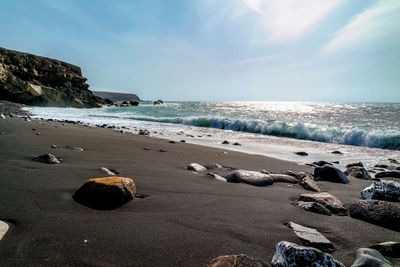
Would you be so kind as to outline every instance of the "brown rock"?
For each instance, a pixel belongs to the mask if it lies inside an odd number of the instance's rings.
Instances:
[[[253,258],[243,254],[239,254],[241,255],[226,255],[217,257],[210,261],[205,267],[266,267],[271,265]]]
[[[131,178],[119,177],[105,177],[99,178],[90,179],[77,190],[73,196],[74,200],[79,203],[94,209],[99,209],[104,210],[113,209],[122,205],[135,197],[136,191],[136,187],[134,182]]]
[[[319,192],[321,191],[321,189],[313,179],[307,176],[308,177],[303,178],[301,182],[299,183],[304,189],[312,191]]]

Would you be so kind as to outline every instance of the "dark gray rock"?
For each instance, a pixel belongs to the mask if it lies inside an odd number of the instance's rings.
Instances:
[[[384,258],[382,254],[376,250],[369,248],[360,248],[357,250],[355,262],[350,266],[353,267],[392,267],[392,265],[388,260]]]
[[[310,202],[298,201],[296,204],[296,206],[303,208],[304,210],[312,212],[317,213],[324,215],[331,216],[331,211],[321,204],[316,202]]]
[[[353,166],[348,168],[347,168],[345,172],[344,172],[346,175],[361,179],[363,179],[367,180],[372,178],[370,174],[368,172],[364,167],[357,166]]]
[[[399,242],[390,241],[377,244],[376,244],[369,247],[378,251],[383,255],[388,257],[399,258],[400,258],[400,244]]]
[[[391,201],[400,201],[400,183],[391,181],[377,181],[372,183],[369,187],[365,188],[361,193],[362,198],[367,199],[373,199]]]
[[[343,153],[339,151],[335,150],[335,151],[330,152],[333,154],[343,155]]]
[[[271,185],[273,184],[273,180],[271,176],[267,174],[264,174],[260,172],[254,171],[239,170],[232,173],[225,177],[226,178],[228,182],[237,183],[244,183],[253,185],[258,186],[264,186]]]
[[[150,131],[146,129],[144,130],[140,129],[138,134],[140,135],[144,135],[149,136],[150,135]]]
[[[48,164],[60,164],[60,160],[56,158],[53,154],[43,154],[45,155],[41,155],[32,159],[34,161],[40,162]]]
[[[308,190],[317,192],[321,192],[321,189],[314,180],[307,176],[308,177],[303,178],[299,184],[305,189]]]
[[[308,156],[308,153],[303,151],[298,151],[300,152],[294,152],[294,154],[301,156]]]
[[[350,215],[351,217],[368,222],[391,229],[398,231],[400,231],[400,208],[393,204],[389,202],[377,200],[358,200],[349,207]]]
[[[400,164],[396,159],[390,158],[389,157],[388,161],[393,164]]]
[[[337,198],[330,194],[326,192],[320,192],[322,193],[306,194],[301,194],[299,200],[299,201],[310,202],[316,202],[321,204],[331,211],[334,214],[339,215],[343,215],[341,216],[347,215],[347,209],[343,203]]]
[[[349,181],[346,175],[340,170],[336,168],[331,166],[326,165],[322,167],[318,167],[314,169],[314,179],[316,180],[320,180],[346,184],[350,182]]]
[[[355,167],[355,166],[360,167],[364,167],[362,162],[358,162],[356,163],[351,163],[346,165],[346,168]]]
[[[229,144],[229,141],[225,140],[221,143],[224,144]]]
[[[242,145],[238,142],[234,142],[236,143],[233,143],[233,145],[240,146]]]
[[[373,167],[377,168],[381,168],[385,169],[389,167],[387,164],[377,164]]]
[[[315,229],[303,226],[293,222],[290,222],[286,225],[290,228],[294,230],[294,232],[299,238],[303,244],[303,245],[313,247],[318,249],[324,252],[326,252],[330,253],[334,251],[334,247],[333,245],[328,239]]]
[[[221,170],[225,168],[221,165],[216,163],[210,163],[205,166],[208,170],[216,170],[214,169]]]
[[[311,164],[313,164],[317,166],[320,166],[321,167],[327,164],[328,165],[333,165],[331,163],[321,160],[320,161],[316,161]]]
[[[400,178],[400,171],[396,170],[391,170],[393,171],[388,171],[380,172],[375,175],[376,178],[384,178],[388,177],[395,178]]]
[[[220,256],[211,260],[208,264],[203,267],[265,267],[272,266],[269,264],[253,258],[244,254],[239,254],[241,255],[228,255]]]
[[[315,267],[319,266],[340,267],[345,267],[342,263],[333,258],[330,254],[322,252],[320,250],[310,247],[299,246],[299,245],[286,241],[282,241],[276,244],[276,251],[273,257],[272,261],[272,265],[278,267],[284,267],[311,266]]]

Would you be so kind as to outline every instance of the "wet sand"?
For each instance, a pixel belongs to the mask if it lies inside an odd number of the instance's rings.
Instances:
[[[227,183],[186,170],[186,166],[193,162],[201,164],[214,163],[239,169],[254,170],[264,169],[275,172],[294,171],[313,171],[310,167],[266,157],[200,146],[183,143],[171,144],[166,140],[131,134],[123,134],[111,129],[93,128],[56,122],[33,121],[27,122],[14,118],[0,119],[0,131],[5,132],[0,137],[0,219],[10,224],[10,230],[0,242],[0,265],[43,265],[201,266],[219,255],[243,253],[270,262],[275,250],[275,244],[283,240],[301,244],[291,229],[282,225],[290,221],[318,229],[331,241],[337,250],[331,254],[338,260],[351,266],[357,249],[388,240],[400,241],[400,233],[345,216],[326,216],[305,211],[293,205],[302,193],[310,193],[297,184],[278,183],[265,187]],[[99,167],[111,168],[120,171],[119,176],[134,178],[138,194],[149,197],[135,199],[113,211],[97,211],[73,202],[72,195],[87,179],[107,176]],[[318,182],[322,189],[339,198],[347,207],[360,198],[360,191],[372,182],[353,178],[348,185],[325,182]],[[51,165],[30,161],[34,156],[51,153],[64,160],[58,165]],[[83,152],[72,150],[66,146],[84,148]]]

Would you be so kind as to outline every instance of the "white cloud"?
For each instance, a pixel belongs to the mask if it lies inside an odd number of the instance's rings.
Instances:
[[[274,40],[293,39],[298,37],[305,33],[309,30],[334,9],[343,0],[264,0],[243,0],[246,5],[253,11],[263,16],[263,22],[270,34],[270,38]]]
[[[400,46],[400,1],[396,0],[383,0],[373,7],[368,9],[354,17],[348,24],[336,33],[332,41],[327,44],[323,49],[323,53],[332,53],[348,49],[366,49],[381,46],[387,46],[394,45],[398,47]]]

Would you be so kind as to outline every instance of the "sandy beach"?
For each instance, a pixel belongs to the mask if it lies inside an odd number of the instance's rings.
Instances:
[[[301,244],[300,239],[283,224],[291,221],[317,229],[331,241],[336,249],[331,255],[346,265],[351,265],[357,249],[390,240],[399,241],[400,237],[398,232],[345,216],[326,216],[306,211],[294,206],[301,193],[310,193],[297,184],[279,183],[265,187],[222,182],[205,175],[197,174],[186,169],[187,165],[193,162],[201,164],[216,163],[237,169],[254,170],[264,169],[272,172],[297,171],[312,171],[311,167],[266,157],[182,143],[170,143],[166,140],[131,134],[121,133],[111,129],[91,128],[85,126],[35,120],[25,121],[15,118],[0,119],[0,130],[5,134],[0,136],[0,219],[9,223],[10,229],[0,244],[0,262],[2,266],[42,265],[151,266],[202,266],[219,255],[243,253],[269,263],[275,251],[275,244],[283,240]],[[88,179],[107,176],[99,167],[105,167],[117,170],[120,176],[132,178],[136,184],[138,197],[115,210],[104,211],[94,210],[76,203],[72,198],[73,193]],[[349,185],[319,181],[321,189],[339,198],[347,207],[360,198],[360,192],[372,182],[351,178]],[[62,159],[62,164],[50,165],[31,161],[34,156],[50,153]],[[84,151],[73,150],[74,147],[84,148]],[[395,259],[390,259],[393,264],[400,263]]]

